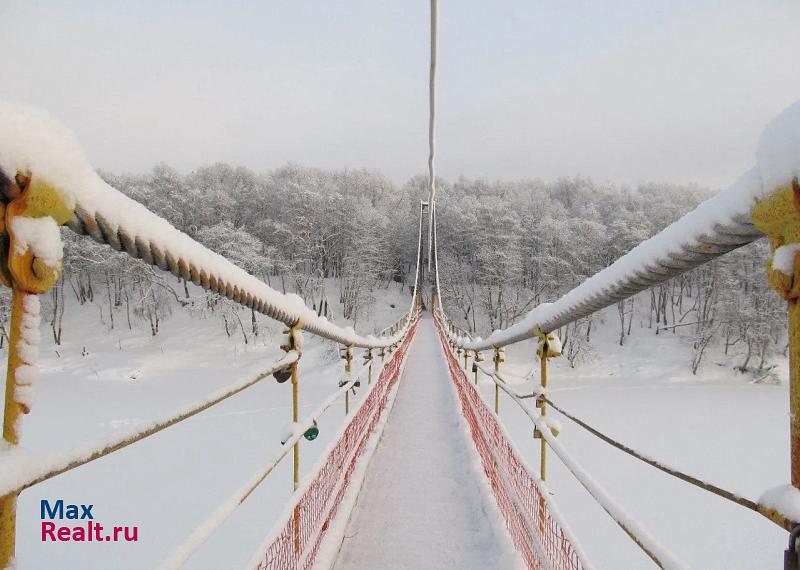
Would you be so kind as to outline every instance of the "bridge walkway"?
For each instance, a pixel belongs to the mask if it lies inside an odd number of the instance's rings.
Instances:
[[[337,570],[445,569],[498,569],[514,567],[511,541],[500,520],[479,466],[477,455],[463,425],[455,394],[432,318],[426,313],[419,325],[387,424],[374,455],[356,505],[350,518],[335,566]]]

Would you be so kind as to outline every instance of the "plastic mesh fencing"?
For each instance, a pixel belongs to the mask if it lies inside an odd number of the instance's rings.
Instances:
[[[505,434],[494,413],[484,402],[474,385],[470,383],[449,345],[439,322],[435,320],[443,350],[447,358],[451,378],[457,390],[462,413],[468,424],[470,434],[480,458],[483,469],[513,542],[531,570],[584,570],[584,566],[578,553],[573,547],[567,534],[552,514],[535,478],[528,471]]]
[[[310,482],[303,488],[288,519],[279,523],[277,532],[254,569],[259,570],[309,569],[315,562],[317,554],[331,522],[335,518],[346,491],[369,439],[382,417],[392,390],[399,379],[401,367],[405,354],[415,334],[418,323],[415,323],[384,367],[366,398],[354,414],[345,428],[342,435],[325,459],[318,471],[311,476]]]

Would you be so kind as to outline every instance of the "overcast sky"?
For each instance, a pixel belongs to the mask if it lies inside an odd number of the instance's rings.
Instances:
[[[90,1],[4,0],[0,2],[0,97],[45,107],[77,132],[94,166],[116,172],[145,171],[162,160],[185,172],[217,160],[266,171],[289,161],[327,168],[362,167],[381,170],[398,182],[426,170],[429,7],[426,0]],[[462,175],[504,179],[585,175],[601,180],[629,184],[649,180],[724,186],[752,164],[754,148],[763,124],[800,95],[800,3],[795,0],[571,0],[440,0],[440,104],[438,134],[438,172],[449,179]]]

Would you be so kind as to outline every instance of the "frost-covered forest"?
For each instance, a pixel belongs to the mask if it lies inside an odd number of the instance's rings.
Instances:
[[[632,189],[601,185],[577,177],[549,183],[534,181],[495,183],[462,180],[448,187],[437,210],[439,224],[443,297],[452,317],[459,315],[463,328],[480,334],[507,326],[538,304],[556,299],[674,221],[712,194],[701,188],[648,183]],[[767,284],[763,267],[769,251],[765,241],[761,240],[618,304],[616,328],[621,346],[631,334],[680,334],[691,350],[690,366],[695,375],[710,347],[719,344],[725,355],[740,354],[736,369],[753,374],[755,380],[770,379],[771,357],[786,350],[786,329],[783,305]],[[590,355],[594,315],[575,322],[559,331],[570,363],[574,366]]]
[[[413,283],[419,200],[427,197],[427,178],[419,176],[400,186],[379,173],[365,170],[326,171],[291,164],[264,175],[225,164],[217,164],[183,175],[163,164],[146,174],[124,175],[102,174],[109,183],[170,221],[173,225],[282,291],[297,293],[320,314],[330,315],[324,279],[335,279],[345,318],[355,322],[372,308],[379,288],[406,287]],[[500,182],[481,180],[439,181],[438,218],[442,294],[449,314],[466,330],[480,335],[511,324],[539,303],[554,300],[708,197],[712,192],[693,186],[643,184],[633,188],[599,184],[583,177],[546,182],[535,180]],[[785,326],[780,302],[767,286],[762,268],[768,251],[763,240],[617,305],[615,323],[620,345],[637,334],[678,334],[687,342],[687,365],[696,374],[711,346],[735,357],[735,367],[759,380],[773,378],[769,373],[773,356],[786,352]],[[61,283],[49,294],[44,306],[56,345],[71,332],[62,326],[66,297],[73,296],[80,305],[95,304],[100,319],[110,327],[143,327],[157,336],[160,324],[178,309],[218,317],[221,331],[245,340],[258,333],[258,320],[215,294],[190,295],[188,286],[175,278],[64,230],[66,268]],[[560,331],[570,365],[577,366],[591,360],[594,316],[574,323]],[[8,311],[5,299],[2,316],[3,334]]]

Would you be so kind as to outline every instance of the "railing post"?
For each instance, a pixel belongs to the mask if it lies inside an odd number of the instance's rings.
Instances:
[[[0,173],[0,235],[8,237],[1,241],[0,284],[13,288],[4,407],[3,440],[10,445],[18,445],[22,416],[29,413],[32,367],[34,363],[30,354],[38,332],[39,318],[39,294],[46,292],[56,283],[62,271],[62,250],[47,252],[55,256],[54,261],[35,257],[30,244],[19,239],[15,229],[15,222],[24,218],[31,224],[36,224],[39,231],[52,228],[56,231],[72,216],[72,208],[54,187],[27,174],[17,173],[13,182]],[[17,494],[0,497],[0,567],[7,568],[15,557],[16,513]],[[47,244],[60,248],[60,244]]]
[[[790,183],[778,188],[768,196],[757,201],[752,209],[751,218],[755,226],[767,235],[773,255],[767,262],[767,275],[769,283],[787,302],[790,364],[789,368],[790,376],[790,444],[791,462],[790,473],[792,486],[800,489],[800,307],[797,302],[800,297],[800,252],[796,248],[800,241],[800,185],[796,176]],[[781,262],[776,263],[781,253]]]
[[[301,355],[299,351],[301,344],[300,340],[301,326],[299,323],[290,328],[288,332],[288,351],[298,351],[298,358],[291,365],[292,403],[292,422],[296,425],[299,421],[299,361]],[[296,492],[299,486],[299,465],[300,445],[299,440],[294,444],[293,453],[293,488]]]
[[[548,380],[548,359],[561,354],[560,343],[554,333],[544,333],[537,325],[534,330],[539,340],[537,351],[540,361],[540,377],[541,393],[536,402],[536,406],[540,409],[540,416],[544,419],[547,415],[547,404],[546,399]],[[534,432],[534,438],[540,439],[540,479],[546,482],[547,472],[547,443],[538,427]],[[544,497],[540,495],[538,503],[539,525],[540,532],[544,532],[546,524],[546,514],[547,510]],[[552,435],[558,435],[557,431],[551,430]],[[549,425],[544,427],[549,430]]]
[[[500,369],[500,364],[505,360],[504,355],[504,349],[501,347],[494,347],[494,367],[495,373],[499,373]],[[495,381],[495,413],[499,416],[499,404],[500,390],[499,385]],[[495,380],[500,381],[496,377]]]
[[[368,385],[371,385],[372,377],[372,369],[373,361],[372,348],[368,348],[365,357],[368,363]]]
[[[541,394],[536,401],[536,405],[540,410],[540,414],[543,419],[547,416],[547,406],[546,397],[548,381],[548,359],[561,355],[561,346],[557,336],[553,333],[545,333],[537,326],[534,331],[539,340],[537,350],[537,354],[540,359],[540,376]],[[546,441],[538,429],[534,430],[534,438],[540,439],[540,478],[545,482],[547,471],[547,445]],[[558,430],[550,430],[554,435],[558,435]]]
[[[543,336],[540,346],[540,384],[542,391],[542,395],[545,395],[548,382],[548,372],[549,344],[546,336]],[[540,479],[546,481],[547,465],[547,445],[545,439],[539,433],[540,445]],[[537,402],[537,407],[539,407],[541,417],[546,417],[547,413],[547,402],[541,397]]]
[[[299,321],[287,331],[288,343],[282,347],[286,352],[293,351],[298,351],[298,357],[290,366],[292,390],[292,422],[296,427],[299,421],[299,372],[300,348],[302,344],[300,338],[302,326]],[[293,510],[294,527],[293,536],[295,553],[299,556],[301,550],[300,537],[300,530],[301,518],[300,505],[298,501]],[[299,440],[294,443],[293,450],[293,491],[295,492],[299,489],[300,471],[300,444]]]
[[[352,368],[353,352],[352,346],[346,346],[345,349],[343,358],[345,361],[345,371],[347,376],[348,382],[352,372]],[[349,411],[350,407],[349,398],[350,390],[348,389],[345,393],[345,414],[349,416]]]
[[[11,318],[9,340],[4,412],[3,439],[7,444],[15,445],[19,443],[20,436],[19,429],[22,415],[26,414],[30,411],[19,399],[17,394],[18,382],[16,375],[20,367],[27,365],[20,357],[18,348],[22,337],[22,322],[25,316],[25,305],[29,295],[18,287],[13,287],[12,292]],[[17,495],[11,494],[0,498],[0,556],[0,568],[8,566],[15,555],[16,507]]]

